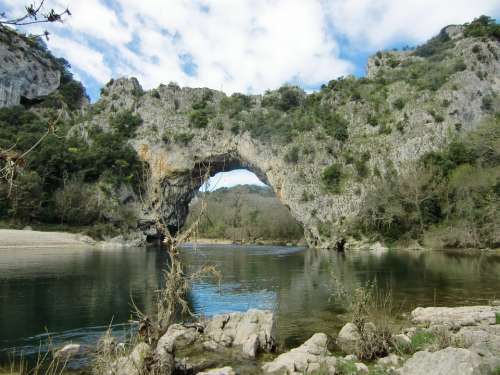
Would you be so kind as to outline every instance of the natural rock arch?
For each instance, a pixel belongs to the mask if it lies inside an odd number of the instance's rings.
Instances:
[[[480,60],[471,52],[475,45],[500,55],[500,44],[474,38],[463,38],[454,34],[455,42],[443,60],[437,62],[409,51],[393,51],[381,53],[369,59],[367,78],[357,79],[350,77],[330,82],[319,94],[308,96],[299,89],[287,87],[264,95],[247,96],[237,95],[229,99],[229,111],[223,105],[228,103],[225,93],[205,88],[180,88],[177,84],[161,85],[154,90],[144,91],[136,79],[119,79],[106,84],[89,123],[79,124],[83,134],[88,126],[98,126],[105,130],[109,129],[109,117],[118,112],[130,111],[140,116],[144,122],[129,141],[149,166],[157,187],[153,206],[142,205],[140,227],[151,235],[151,207],[155,207],[170,227],[175,230],[181,227],[186,217],[189,202],[206,177],[204,172],[209,165],[211,174],[241,166],[253,171],[275,191],[276,195],[303,227],[305,239],[311,247],[344,249],[353,244],[353,230],[369,191],[378,185],[390,183],[392,178],[414,171],[415,161],[428,152],[437,150],[473,130],[491,115],[483,107],[484,96],[499,95],[498,76],[500,61],[492,58]],[[414,82],[414,67],[436,66],[444,76],[439,82]],[[324,172],[336,170],[342,177],[341,185]],[[273,131],[274,120],[284,129],[285,137]],[[374,122],[371,118],[374,114],[381,117]],[[203,110],[211,111],[210,119]],[[265,120],[264,132],[260,127]],[[344,127],[339,133],[339,123]]]
[[[245,141],[239,139],[232,142],[226,143],[223,148],[211,153],[209,148],[204,155],[196,155],[191,158],[192,153],[185,159],[179,157],[179,151],[171,154],[162,149],[151,152],[148,145],[144,144],[140,147],[140,154],[148,163],[152,172],[152,178],[157,181],[155,185],[162,190],[151,194],[160,198],[150,204],[157,206],[152,211],[150,207],[145,207],[145,214],[141,221],[141,228],[151,236],[155,237],[154,218],[148,215],[148,211],[161,212],[163,220],[171,232],[176,232],[182,228],[189,213],[189,204],[204,183],[219,172],[227,172],[237,169],[246,169],[252,172],[263,182],[272,188],[277,197],[296,219],[300,217],[299,212],[293,212],[293,198],[289,197],[287,191],[283,189],[284,176],[280,173],[276,173],[269,163],[269,159],[261,149],[249,139]]]

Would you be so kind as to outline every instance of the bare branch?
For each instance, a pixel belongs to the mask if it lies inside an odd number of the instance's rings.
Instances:
[[[41,0],[37,6],[36,2],[25,6],[25,14],[18,17],[11,18],[7,18],[5,12],[0,13],[0,26],[27,26],[35,24],[42,24],[58,22],[63,22],[65,16],[71,16],[71,11],[67,8],[61,11],[57,11],[53,8],[49,9],[47,13],[42,13],[45,0]],[[48,39],[49,33],[46,29],[41,36],[43,36]]]

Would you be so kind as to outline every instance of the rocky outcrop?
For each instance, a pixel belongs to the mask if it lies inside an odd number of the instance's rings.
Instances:
[[[146,205],[138,212],[141,230],[153,237],[155,233],[153,212],[159,211],[170,229],[177,230],[184,224],[189,203],[205,180],[207,171],[212,174],[237,168],[246,168],[254,172],[275,191],[276,195],[302,226],[309,246],[325,248],[353,248],[348,226],[356,220],[369,190],[381,184],[383,176],[390,174],[404,175],[412,169],[412,163],[426,153],[444,147],[454,138],[475,129],[488,114],[483,107],[483,97],[500,93],[499,77],[500,61],[493,57],[500,54],[499,42],[463,37],[458,27],[451,27],[444,30],[455,43],[440,65],[444,83],[438,87],[424,88],[410,85],[412,69],[430,61],[410,51],[380,53],[368,63],[368,80],[363,81],[363,88],[370,92],[381,82],[387,82],[384,87],[373,92],[384,91],[383,98],[378,98],[375,105],[367,98],[333,89],[321,96],[321,105],[348,120],[348,138],[341,142],[315,123],[299,124],[307,130],[293,131],[293,117],[284,111],[277,111],[262,104],[263,96],[247,96],[248,104],[235,115],[223,109],[227,97],[221,92],[204,88],[181,88],[175,84],[161,85],[152,91],[143,91],[136,79],[119,79],[109,83],[103,91],[103,95],[96,105],[100,111],[87,123],[78,126],[82,130],[94,126],[109,129],[109,117],[114,113],[127,110],[141,116],[143,123],[131,141],[141,158],[148,163],[158,187],[155,192],[154,204]],[[284,122],[283,128],[291,129],[284,142],[246,130],[244,125],[269,121],[273,114],[275,123]],[[326,191],[321,179],[325,168],[335,163],[341,165],[346,181],[338,192]],[[353,158],[364,153],[370,156],[366,162],[367,176],[359,179]],[[383,106],[385,128],[369,122],[376,106]],[[477,44],[485,57],[479,58],[472,50]],[[390,104],[398,101],[405,107],[401,110]],[[288,156],[292,152],[298,155],[291,162]]]
[[[206,371],[200,372],[196,375],[236,375],[235,371],[230,367],[224,367],[222,368],[210,369]]]
[[[493,370],[483,363],[478,355],[466,349],[456,348],[447,348],[433,353],[425,351],[417,352],[398,370],[398,374],[403,375],[447,375],[451,374],[470,375],[488,375]]]
[[[263,310],[251,309],[244,313],[233,313],[217,315],[207,321],[190,324],[173,324],[159,340],[154,353],[154,359],[158,367],[164,371],[169,368],[175,367],[180,373],[194,373],[225,364],[224,359],[231,357],[240,358],[244,360],[254,360],[259,352],[272,352],[275,348],[275,320],[272,312]]]
[[[38,42],[33,39],[26,38],[5,27],[0,26],[0,108],[20,104],[22,98],[30,100],[34,100],[52,93],[57,90],[60,84],[61,76],[61,69],[55,63],[53,58],[47,55],[47,52],[37,45]]]
[[[425,308],[419,307],[412,311],[411,316],[412,321],[417,324],[421,324],[430,326],[437,325],[443,325],[457,328],[465,326],[475,326],[483,324],[496,324],[497,314],[500,314],[500,306],[467,306],[465,307],[456,307],[452,308],[446,307],[429,307]]]
[[[343,326],[338,335],[336,342],[337,344],[344,353],[355,353],[357,350],[358,344],[361,338],[359,331],[355,324],[351,323],[348,323]]]
[[[226,347],[235,347],[240,349],[244,355],[250,358],[254,358],[259,350],[268,352],[273,350],[275,346],[275,322],[273,313],[269,311],[250,309],[245,314],[237,313],[225,314],[216,316],[209,321],[204,330],[205,344],[208,348],[214,344]]]
[[[285,375],[292,374],[313,374],[322,371],[325,373],[334,374],[337,360],[328,350],[328,337],[323,333],[316,333],[302,345],[286,353],[280,355],[273,361],[263,365],[262,369],[265,374],[281,374]]]
[[[134,347],[134,348],[128,356],[124,356],[117,359],[109,365],[105,372],[106,375],[140,375],[144,373],[146,361],[152,358],[152,349],[147,343],[140,343]],[[171,373],[172,361],[168,367],[164,366],[161,370],[166,374]]]

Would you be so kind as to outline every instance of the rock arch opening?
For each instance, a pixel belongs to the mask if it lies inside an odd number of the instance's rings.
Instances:
[[[273,190],[263,182],[253,173],[245,169],[237,169],[226,172],[220,172],[211,177],[202,186],[189,205],[189,213],[184,227],[189,228],[198,219],[196,235],[198,240],[212,242],[222,241],[226,242],[246,244],[297,244],[302,243],[303,233],[302,227],[292,216],[289,209],[276,196]]]
[[[194,156],[194,162],[181,168],[171,169],[166,161],[158,160],[148,160],[156,182],[150,192],[149,219],[146,211],[142,226],[150,240],[158,237],[158,233],[155,229],[154,215],[161,216],[162,221],[171,233],[176,233],[186,228],[186,220],[190,221],[189,215],[201,199],[209,201],[204,213],[201,225],[205,235],[209,231],[212,224],[219,227],[219,231],[215,231],[210,235],[229,236],[236,242],[257,242],[274,234],[278,235],[280,242],[285,242],[290,236],[296,244],[303,236],[303,229],[290,212],[290,208],[280,200],[280,186],[273,186],[263,169],[249,162],[237,154],[233,152],[203,158]],[[249,188],[247,184],[232,192],[230,187],[221,185],[220,174],[244,170],[254,176],[253,181],[260,181],[257,187]],[[231,214],[233,218],[232,226],[227,221]],[[226,222],[220,221],[217,215],[221,215]],[[231,228],[220,228],[222,225]],[[266,225],[268,230],[262,230]]]

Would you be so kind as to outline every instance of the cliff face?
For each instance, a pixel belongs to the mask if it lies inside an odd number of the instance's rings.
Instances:
[[[367,78],[348,77],[332,81],[317,93],[307,95],[298,88],[286,86],[263,95],[249,96],[238,94],[227,97],[224,93],[206,88],[180,88],[177,84],[161,85],[154,90],[144,91],[137,80],[123,78],[112,81],[103,88],[100,100],[79,117],[75,115],[69,135],[81,135],[80,140],[91,145],[94,129],[118,136],[115,117],[140,116],[140,126],[134,131],[121,136],[149,166],[158,190],[154,200],[140,199],[132,192],[118,199],[136,213],[139,229],[150,235],[155,235],[153,213],[159,211],[170,229],[181,229],[187,217],[189,204],[207,176],[237,168],[248,168],[272,187],[278,197],[304,229],[305,237],[311,247],[332,248],[351,243],[353,226],[369,192],[375,187],[388,182],[387,176],[403,176],[414,168],[414,162],[429,151],[440,149],[478,127],[482,121],[500,111],[500,44],[497,39],[485,37],[465,37],[463,27],[453,26],[445,29],[435,38],[415,50],[382,52],[369,59]],[[0,107],[18,104],[22,98],[33,99],[49,94],[59,87],[61,71],[56,60],[27,39],[7,30],[1,30],[0,59],[4,61],[0,68]]]
[[[52,93],[60,86],[61,72],[54,59],[48,56],[46,52],[37,47],[35,40],[20,35],[6,28],[0,27],[0,108],[16,105],[20,104],[22,98],[30,100],[34,100]]]
[[[172,83],[144,93],[136,79],[120,79],[109,83],[97,105],[101,112],[81,127],[96,126],[106,128],[110,115],[127,109],[141,116],[143,123],[132,142],[142,158],[149,163],[155,177],[161,182],[164,200],[161,204],[164,216],[171,227],[180,228],[185,221],[189,203],[204,180],[198,177],[210,167],[210,174],[237,168],[248,168],[273,188],[277,196],[303,226],[309,246],[331,248],[349,239],[349,227],[354,222],[368,190],[384,182],[384,174],[403,174],[412,168],[412,163],[427,152],[438,149],[475,128],[494,110],[484,104],[491,98],[496,98],[500,90],[500,46],[498,41],[485,38],[464,38],[460,26],[444,29],[437,41],[414,51],[380,53],[369,60],[367,79],[347,78],[332,82],[317,94],[309,95],[293,93],[291,88],[260,96],[227,98],[222,92],[206,89],[181,88]],[[327,186],[325,169],[334,164],[341,169],[342,182],[333,189]],[[141,223],[146,231],[151,230],[148,207],[144,207]],[[284,137],[275,133],[277,129],[287,129]],[[342,128],[342,120],[348,125]]]

